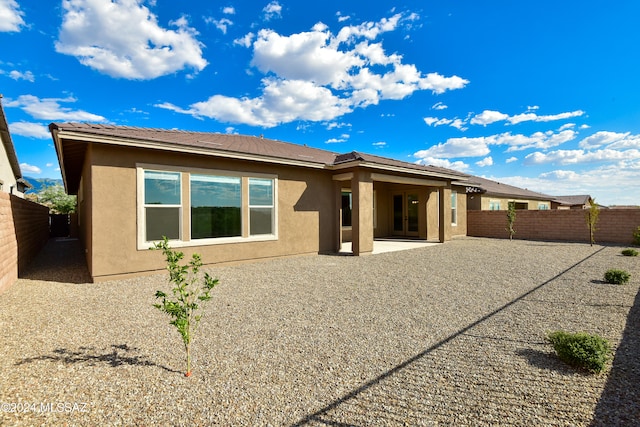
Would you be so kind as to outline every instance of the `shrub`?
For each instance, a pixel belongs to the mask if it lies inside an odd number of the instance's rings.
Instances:
[[[634,249],[625,249],[624,251],[623,249],[621,253],[625,256],[638,256],[638,251]]]
[[[610,269],[605,273],[604,278],[607,283],[614,284],[618,284],[618,285],[626,283],[630,279],[630,274],[624,270]]]
[[[633,237],[633,241],[635,245],[640,246],[640,227],[639,225],[635,231],[634,230]]]
[[[561,360],[572,366],[583,369],[593,373],[599,373],[603,371],[607,362],[610,358],[611,354],[611,347],[607,340],[597,335],[592,335],[585,333],[579,333],[573,334],[562,331],[556,331],[549,334],[548,339],[554,347],[556,353]]]

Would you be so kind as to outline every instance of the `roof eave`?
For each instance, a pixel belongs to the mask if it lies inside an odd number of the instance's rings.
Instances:
[[[125,146],[139,148],[204,155],[210,156],[213,155],[226,158],[241,160],[247,160],[259,162],[305,167],[319,169],[324,169],[327,165],[322,162],[316,162],[253,154],[207,148],[191,147],[175,144],[164,141],[157,142],[144,139],[137,139],[129,137],[120,137],[100,135],[78,131],[60,130],[56,131],[58,140],[66,139],[111,145]],[[63,163],[59,155],[59,161],[62,169]]]
[[[465,181],[469,178],[465,176],[442,173],[431,171],[387,165],[363,161],[350,161],[348,162],[343,162],[338,164],[330,165],[330,169],[335,171],[359,167],[398,173],[404,173],[423,176],[428,176],[434,178],[440,178],[448,180]]]

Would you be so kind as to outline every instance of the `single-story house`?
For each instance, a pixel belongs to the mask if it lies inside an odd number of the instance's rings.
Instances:
[[[187,256],[194,252],[199,253],[205,263],[224,263],[295,255],[339,252],[343,241],[351,240],[353,255],[371,254],[374,238],[396,236],[445,242],[455,236],[466,234],[466,202],[465,185],[468,175],[444,168],[425,166],[357,152],[340,154],[296,144],[249,136],[74,123],[51,123],[50,127],[67,193],[78,195],[78,224],[90,274],[97,281],[162,270],[165,266],[161,254],[147,249],[164,236],[169,237],[171,246],[184,251]]]
[[[470,210],[507,210],[510,203],[514,203],[516,209],[531,210],[547,210],[551,209],[553,197],[548,195],[513,186],[484,178],[471,175],[466,183],[467,201],[467,208]]]
[[[571,195],[567,196],[555,196],[554,200],[552,200],[552,209],[589,209],[592,199],[590,195]]]
[[[7,120],[1,103],[2,95],[0,95],[0,138],[1,142],[0,147],[0,191],[18,196],[24,199],[24,192],[32,186],[23,178],[20,166],[11,137]]]

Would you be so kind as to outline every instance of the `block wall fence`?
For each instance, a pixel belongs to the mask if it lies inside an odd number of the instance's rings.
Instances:
[[[514,226],[516,233],[512,238],[524,240],[549,240],[554,241],[589,242],[589,231],[586,219],[589,210],[549,210],[545,211],[523,210],[517,210]],[[630,245],[633,241],[633,233],[640,224],[640,209],[601,209],[594,236],[596,243]],[[507,229],[507,216],[506,211],[467,211],[467,235],[476,237],[509,238]]]
[[[49,237],[49,209],[41,205],[0,191],[0,254],[0,294],[6,290],[15,283],[19,275],[45,244]]]

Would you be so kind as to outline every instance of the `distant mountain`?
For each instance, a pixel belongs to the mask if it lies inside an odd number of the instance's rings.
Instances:
[[[63,185],[62,179],[40,178],[35,178],[24,176],[23,178],[31,184],[33,188],[27,190],[26,193],[27,194],[40,192],[43,188],[56,185]]]

